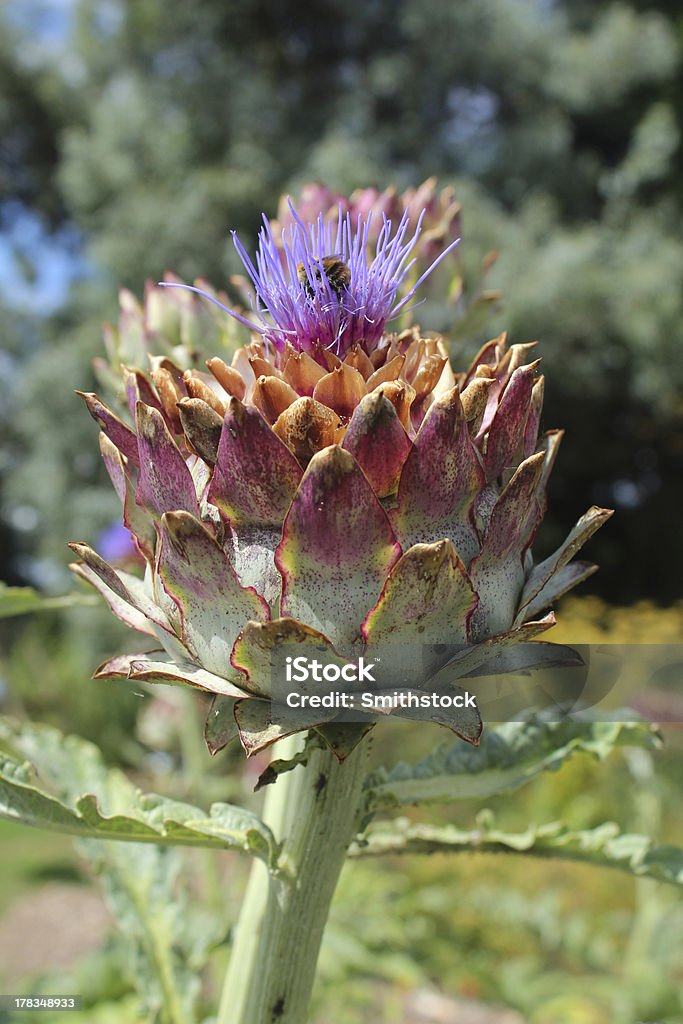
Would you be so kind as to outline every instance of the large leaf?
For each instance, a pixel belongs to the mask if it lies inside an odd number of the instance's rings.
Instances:
[[[122,773],[106,768],[96,747],[75,737],[64,737],[56,729],[0,719],[0,742],[34,764],[20,763],[11,756],[0,755],[0,814],[13,820],[73,833],[80,838],[79,849],[101,879],[109,909],[126,936],[132,978],[142,1002],[145,1018],[163,1024],[195,1024],[202,969],[210,946],[220,939],[219,924],[211,915],[197,908],[196,894],[189,892],[187,867],[179,850],[162,846],[158,843],[197,841],[201,833],[191,828],[189,838],[185,833],[192,818],[203,813],[158,797],[144,797]],[[140,840],[131,846],[118,842],[103,842],[88,836]],[[235,846],[236,830],[229,833],[228,846]]]
[[[369,803],[375,810],[415,803],[448,802],[465,798],[486,798],[502,792],[515,790],[541,772],[557,769],[576,752],[583,751],[603,760],[616,746],[635,745],[653,748],[659,744],[658,735],[651,724],[637,721],[606,721],[590,715],[578,715],[558,721],[547,720],[541,715],[533,715],[522,721],[507,722],[495,728],[485,728],[478,748],[459,744],[441,746],[415,765],[400,762],[391,770],[381,769],[367,779]]]
[[[145,1018],[163,1024],[196,1024],[202,969],[211,946],[221,939],[221,922],[197,905],[197,894],[189,890],[187,866],[180,850],[166,844],[196,845],[248,850],[272,864],[276,850],[271,833],[256,817],[238,808],[218,803],[208,812],[152,794],[143,794],[120,772],[106,768],[96,747],[75,737],[65,737],[55,729],[0,719],[0,741],[14,753],[33,762],[21,764],[13,757],[0,754],[0,815],[16,821],[72,833],[80,838],[79,849],[100,876],[109,908],[126,937],[132,977],[144,1007]],[[134,841],[132,845],[120,842],[102,842],[100,838]]]
[[[64,737],[55,729],[0,719],[0,739],[32,763],[22,763],[12,756],[0,754],[0,816],[29,825],[70,833],[85,838],[110,839],[166,845],[200,846],[247,851],[272,865],[276,854],[276,845],[271,832],[255,815],[238,807],[222,803],[213,804],[209,812],[156,794],[142,793],[120,771],[106,769],[95,746],[74,737]]]
[[[0,618],[6,618],[31,613],[49,611],[77,606],[90,606],[99,604],[97,599],[81,593],[74,593],[56,597],[45,597],[31,587],[12,587],[0,581]]]
[[[490,812],[484,811],[477,817],[477,827],[472,831],[458,829],[454,826],[434,827],[427,825],[412,825],[404,818],[372,828],[363,841],[353,846],[349,854],[356,857],[395,854],[458,852],[517,853],[615,868],[639,877],[647,877],[683,887],[683,849],[667,844],[659,845],[647,836],[621,832],[617,824],[609,822],[592,829],[574,831],[559,822],[530,827],[522,833],[505,832],[497,828]]]
[[[206,961],[210,947],[221,939],[218,922],[197,906],[196,894],[190,893],[186,863],[180,851],[175,849],[84,840],[78,843],[79,851],[89,862],[101,882],[108,907],[124,936],[131,979],[139,996],[144,1019],[164,1024],[194,1024],[198,1021],[197,1006],[201,991],[201,969]]]

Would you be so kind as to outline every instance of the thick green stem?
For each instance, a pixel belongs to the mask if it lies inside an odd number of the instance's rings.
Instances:
[[[320,945],[333,896],[349,844],[358,830],[361,790],[365,771],[366,743],[362,743],[342,765],[328,750],[313,750],[307,763],[280,777],[268,793],[263,817],[283,844],[281,857],[282,875],[271,877],[261,863],[254,864],[239,919],[231,959],[216,1024],[305,1024]]]

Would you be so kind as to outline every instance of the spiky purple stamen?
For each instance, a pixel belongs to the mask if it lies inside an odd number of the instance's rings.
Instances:
[[[459,239],[452,241],[397,302],[397,295],[416,259],[412,254],[420,234],[424,212],[420,217],[414,234],[406,240],[410,219],[405,211],[393,235],[391,221],[384,217],[373,258],[368,265],[367,249],[371,217],[358,217],[355,229],[348,213],[344,215],[340,207],[337,222],[326,221],[322,213],[313,224],[302,221],[290,200],[293,222],[283,233],[281,247],[276,244],[268,219],[264,216],[254,263],[236,234],[232,232],[234,245],[254,288],[253,321],[225,306],[212,296],[205,296],[280,351],[288,341],[295,349],[312,352],[321,347],[331,349],[343,357],[356,343],[369,353],[378,345],[387,323],[403,312],[418,288],[458,243]],[[323,257],[336,255],[350,270],[349,286],[340,291],[332,285],[322,265]],[[201,288],[160,281],[164,287],[184,287],[203,295]],[[304,269],[306,284],[300,281],[298,271],[300,264]]]

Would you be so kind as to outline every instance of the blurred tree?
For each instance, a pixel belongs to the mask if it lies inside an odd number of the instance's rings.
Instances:
[[[69,389],[88,384],[88,359],[99,350],[99,320],[111,315],[118,283],[141,293],[144,280],[171,268],[188,279],[202,273],[218,284],[236,264],[226,242],[228,225],[254,238],[261,209],[274,211],[277,195],[315,177],[345,191],[368,183],[408,185],[432,174],[454,181],[464,204],[464,259],[472,271],[491,248],[502,251],[491,284],[503,287],[506,296],[468,348],[507,325],[516,340],[539,336],[551,379],[553,423],[568,427],[554,514],[565,525],[587,497],[621,508],[614,526],[593,544],[592,554],[607,566],[596,586],[625,600],[641,595],[667,600],[677,595],[683,554],[655,543],[681,501],[683,360],[676,353],[683,319],[683,252],[680,246],[683,107],[681,100],[681,16],[676,4],[638,1],[604,4],[559,0],[469,0],[427,8],[416,0],[315,0],[303,7],[288,0],[201,0],[171,10],[159,0],[71,0],[47,32],[45,0],[7,0],[1,16],[10,31],[0,53],[2,147],[0,213],[12,201],[38,213],[49,230],[70,225],[78,230],[90,272],[43,330],[43,345],[23,367],[23,384],[13,428],[21,444],[21,465],[7,487],[6,506],[33,504],[40,520],[24,538],[60,566],[65,535],[94,536],[116,507],[101,489],[94,434]]]

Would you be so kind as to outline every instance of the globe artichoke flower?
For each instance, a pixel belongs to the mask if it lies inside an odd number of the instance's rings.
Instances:
[[[113,568],[85,543],[70,545],[81,560],[73,569],[97,588],[124,623],[156,640],[161,650],[115,657],[100,666],[95,676],[186,684],[215,694],[223,716],[227,706],[248,755],[295,731],[314,729],[335,749],[338,710],[315,708],[287,723],[274,714],[273,683],[279,652],[296,650],[341,665],[377,649],[426,651],[424,685],[445,666],[441,648],[448,648],[449,687],[511,646],[537,637],[555,623],[548,606],[596,568],[571,559],[611,512],[592,507],[556,553],[536,564],[529,550],[544,513],[547,483],[562,433],[539,433],[544,387],[530,344],[507,345],[504,335],[485,344],[465,371],[454,373],[440,337],[422,337],[417,327],[395,335],[387,330],[391,318],[411,300],[419,280],[400,293],[420,230],[408,238],[405,216],[394,233],[385,219],[372,260],[367,257],[368,219],[305,222],[293,210],[293,221],[278,247],[266,220],[255,264],[235,240],[255,290],[251,317],[226,309],[255,333],[229,363],[215,355],[203,370],[179,367],[170,356],[154,356],[150,374],[123,369],[130,424],[92,393],[82,396],[99,427],[103,460],[123,505],[123,518],[147,566],[144,580]],[[476,744],[482,726],[478,713],[400,709],[402,717],[434,720]],[[228,729],[213,750],[232,737]]]

